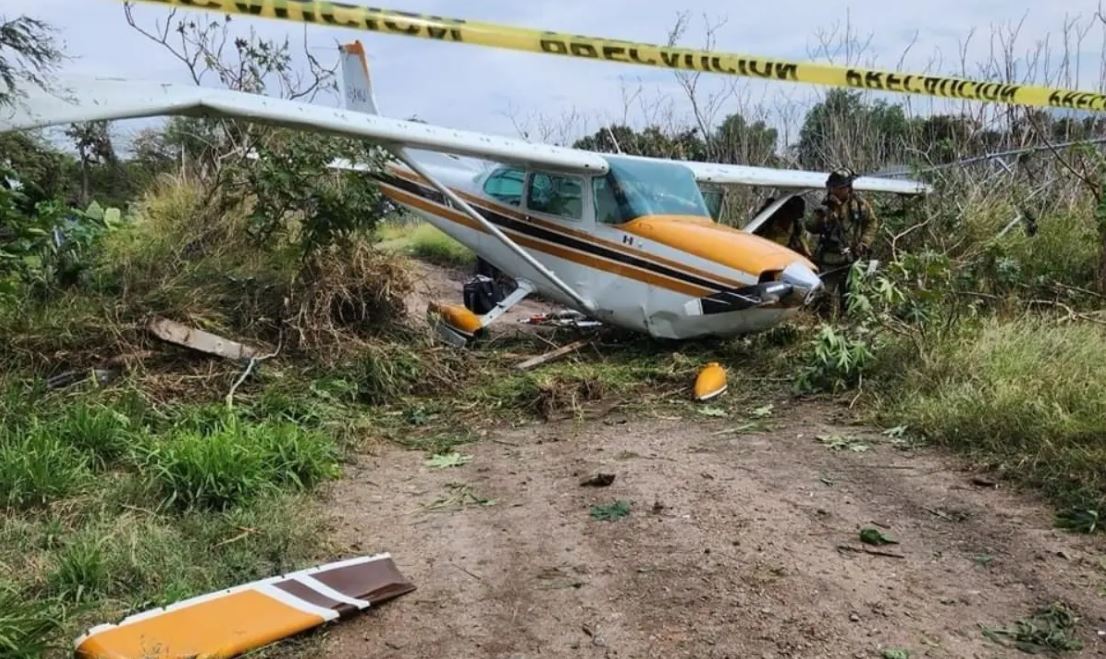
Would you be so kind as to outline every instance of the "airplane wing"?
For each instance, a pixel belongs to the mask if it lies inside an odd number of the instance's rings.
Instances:
[[[690,168],[700,183],[713,183],[723,185],[748,185],[752,186],[797,189],[817,189],[824,188],[828,174],[819,172],[697,162],[689,161],[680,163]],[[854,181],[853,186],[857,191],[911,195],[928,194],[933,188],[924,182],[861,176]]]
[[[231,118],[371,140],[386,146],[414,148],[584,174],[603,174],[609,166],[602,157],[594,153],[459,130],[240,92],[184,85],[99,78],[69,78],[58,82],[53,91],[31,90],[9,108],[0,108],[0,132],[34,128],[76,122],[125,119],[166,115]]]

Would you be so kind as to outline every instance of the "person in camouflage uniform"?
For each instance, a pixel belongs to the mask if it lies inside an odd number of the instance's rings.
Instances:
[[[853,263],[868,256],[878,234],[879,222],[871,207],[866,200],[853,190],[852,184],[856,177],[852,171],[844,169],[832,172],[827,179],[827,194],[821,206],[816,208],[806,224],[806,230],[815,237],[814,261],[818,267],[834,313],[845,310],[847,300],[849,276]]]
[[[766,221],[763,228],[757,231],[759,235],[800,254],[805,257],[810,257],[810,251],[806,243],[803,218],[804,218],[806,205],[801,197],[796,196],[789,199]],[[758,215],[770,206],[776,200],[769,198],[762,209],[755,214]]]

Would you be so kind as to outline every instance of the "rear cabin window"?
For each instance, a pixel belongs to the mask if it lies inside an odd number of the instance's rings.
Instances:
[[[583,219],[584,201],[583,197],[584,189],[582,179],[577,177],[563,176],[538,172],[531,175],[527,198],[527,210],[549,214],[576,221]]]
[[[505,203],[516,206],[521,205],[525,179],[525,172],[517,169],[504,168],[496,171],[486,180],[483,188],[485,193],[491,197]]]

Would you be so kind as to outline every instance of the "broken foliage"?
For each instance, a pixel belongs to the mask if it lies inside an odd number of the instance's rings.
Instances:
[[[868,545],[878,546],[895,545],[900,544],[896,541],[887,537],[880,531],[874,528],[864,528],[859,532],[859,537],[862,542]]]
[[[1037,654],[1083,650],[1083,643],[1075,634],[1076,625],[1079,620],[1071,609],[1062,603],[1055,603],[1050,606],[1039,610],[1031,617],[1016,621],[1012,626],[1004,628],[993,628],[981,627],[985,637],[1005,647],[1013,647],[1023,652]]]
[[[593,519],[601,521],[616,521],[628,516],[631,511],[630,503],[620,500],[604,505],[596,505],[591,507],[590,514]]]
[[[833,435],[820,435],[815,438],[829,449],[836,451],[845,450],[858,453],[869,451],[870,446],[859,439],[848,436],[835,434]]]
[[[424,465],[432,469],[443,469],[459,467],[467,464],[473,459],[473,455],[465,455],[455,452],[436,454],[424,462]]]

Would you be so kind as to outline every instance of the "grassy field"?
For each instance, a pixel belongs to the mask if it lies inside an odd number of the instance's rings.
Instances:
[[[473,252],[432,225],[424,223],[392,222],[381,226],[377,232],[382,248],[396,250],[427,262],[446,267],[469,268],[475,263],[476,257]]]
[[[752,338],[671,344],[607,329],[595,335],[592,348],[532,372],[513,368],[523,358],[548,351],[549,342],[530,336],[500,337],[467,352],[446,348],[401,311],[410,286],[409,255],[449,267],[470,267],[473,254],[427,224],[383,224],[372,241],[364,237],[305,258],[276,241],[262,249],[246,240],[239,214],[209,215],[196,188],[178,183],[154,189],[125,226],[104,237],[79,286],[26,294],[0,304],[0,585],[0,656],[64,655],[71,640],[89,626],[197,594],[348,555],[330,544],[320,494],[351,452],[384,440],[432,455],[474,440],[495,423],[559,419],[591,420],[617,405],[638,415],[701,415],[688,394],[698,367],[716,360],[730,368],[730,393],[707,411],[741,418],[768,396],[799,392],[794,382],[842,384],[841,397],[873,412],[882,423],[959,450],[1045,492],[1065,509],[1106,510],[1106,361],[1106,333],[1092,324],[1061,324],[1040,316],[965,318],[956,331],[927,333],[919,343],[871,342],[864,334],[829,332],[812,317]],[[165,315],[279,353],[243,381],[230,405],[224,399],[244,367],[154,342],[143,327],[150,315]],[[62,371],[95,368],[108,359],[128,356],[135,363],[113,382],[46,390],[45,379]],[[823,347],[819,369],[810,369],[814,343]],[[865,357],[838,361],[841,346]],[[563,344],[579,334],[566,333],[551,340]]]
[[[132,383],[53,394],[30,387],[26,381],[8,379],[0,406],[5,425],[0,434],[0,592],[4,602],[0,625],[0,655],[36,657],[46,645],[52,653],[63,654],[66,644],[86,627],[204,592],[300,567],[327,556],[325,524],[310,493],[322,482],[340,475],[341,446],[321,423],[252,405],[229,410],[221,405],[158,405]]]
[[[881,405],[881,414],[891,425],[905,424],[928,439],[960,450],[1016,479],[1040,488],[1062,506],[1106,512],[1106,347],[1106,331],[1091,323],[1065,324],[1043,318],[989,319],[929,341],[917,362],[899,373]]]

